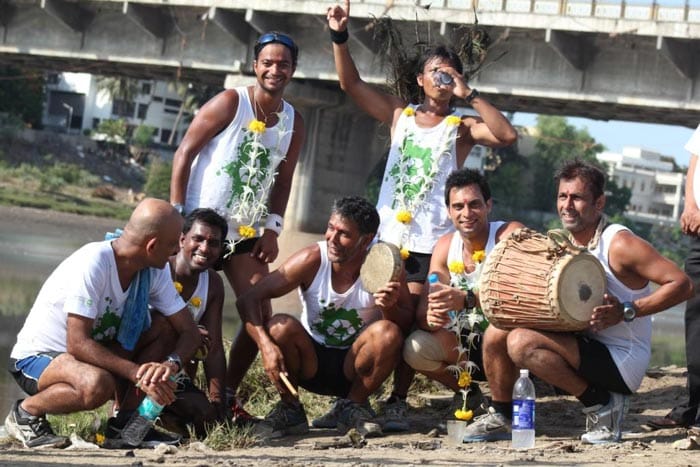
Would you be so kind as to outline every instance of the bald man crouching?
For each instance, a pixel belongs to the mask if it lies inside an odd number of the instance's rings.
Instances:
[[[44,283],[19,334],[11,354],[9,370],[28,397],[15,403],[5,421],[6,431],[29,448],[66,446],[69,442],[65,437],[55,435],[44,415],[63,414],[98,408],[115,396],[120,409],[118,417],[110,419],[111,441],[118,441],[120,430],[145,394],[163,406],[172,403],[175,397],[170,376],[178,372],[182,361],[188,361],[202,342],[193,318],[175,288],[167,265],[169,257],[178,252],[183,220],[180,214],[165,201],[145,198],[136,208],[119,238],[84,245],[62,262]],[[172,336],[172,328],[177,334],[174,347],[165,348],[163,343],[174,340],[161,338],[165,332]],[[155,439],[151,442],[173,441],[171,439]],[[159,312],[149,313],[149,305]],[[148,436],[160,437],[156,431]]]

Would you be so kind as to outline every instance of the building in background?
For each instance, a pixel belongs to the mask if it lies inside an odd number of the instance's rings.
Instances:
[[[189,113],[182,108],[183,100],[167,82],[148,80],[137,80],[136,94],[132,101],[114,100],[108,92],[99,88],[98,76],[85,73],[55,73],[48,76],[46,90],[46,104],[44,109],[43,124],[48,129],[71,132],[83,132],[96,130],[102,120],[124,119],[127,125],[129,135],[138,125],[147,125],[155,128],[153,138],[154,143],[168,144],[174,131],[172,145],[176,146],[180,141],[189,123]]]
[[[669,225],[677,223],[683,208],[685,174],[677,169],[673,157],[664,155],[637,147],[623,147],[622,154],[605,151],[596,155],[597,159],[608,167],[608,176],[620,186],[629,188],[632,194],[628,208],[625,215],[634,221],[655,224],[659,223]]]

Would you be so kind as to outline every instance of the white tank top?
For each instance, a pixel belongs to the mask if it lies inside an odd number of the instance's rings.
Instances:
[[[208,295],[209,279],[209,271],[207,270],[202,272],[198,276],[198,282],[196,287],[187,303],[188,308],[192,314],[195,323],[199,323],[206,308]],[[195,298],[199,298],[200,305],[195,307],[196,302]]]
[[[239,239],[238,226],[249,225],[259,229],[262,215],[265,211],[259,207],[267,205],[269,194],[274,182],[278,166],[285,158],[291,141],[294,125],[294,108],[284,100],[279,120],[275,126],[264,130],[261,134],[250,130],[249,125],[255,118],[247,87],[240,87],[235,89],[239,97],[239,101],[235,116],[227,127],[208,142],[193,161],[187,188],[185,208],[187,212],[199,207],[213,208],[229,222],[228,238],[234,240]]]
[[[394,133],[378,199],[377,208],[381,221],[378,233],[380,239],[415,252],[430,254],[437,240],[443,235],[454,230],[446,211],[444,200],[444,188],[446,179],[450,172],[457,169],[456,138],[459,117],[455,114],[448,116],[437,125],[430,128],[421,128],[415,122],[415,110],[418,106],[410,105],[398,119]],[[396,214],[403,209],[410,211],[412,219],[407,226],[396,219]],[[425,176],[432,171],[436,172],[432,178]]]
[[[302,305],[302,311],[300,321],[306,330],[316,342],[328,347],[344,349],[350,347],[361,331],[368,325],[382,317],[381,311],[375,304],[373,295],[364,289],[359,277],[351,287],[344,293],[338,293],[333,290],[331,279],[332,268],[327,256],[327,246],[325,241],[319,241],[318,245],[321,253],[321,263],[312,283],[307,290],[298,289]]]
[[[460,288],[464,290],[464,285],[468,285],[470,289],[476,288],[482,268],[478,267],[470,273],[464,272],[458,274],[450,271],[451,286]],[[463,243],[462,238],[459,232],[454,232],[449,247],[447,261],[449,265],[452,261],[463,262]],[[506,223],[502,221],[489,222],[489,232],[484,251],[487,257],[496,244],[496,237],[498,230]]]
[[[629,390],[636,391],[641,384],[651,357],[651,339],[652,327],[651,316],[636,317],[631,323],[622,322],[598,332],[587,331],[588,335],[606,345]],[[608,283],[608,292],[618,298],[620,302],[632,301],[650,294],[651,290],[649,285],[637,290],[630,289],[617,279],[611,270],[608,261],[608,254],[610,242],[618,232],[630,229],[618,224],[611,224],[603,231],[598,247],[589,251],[599,260],[605,271]]]

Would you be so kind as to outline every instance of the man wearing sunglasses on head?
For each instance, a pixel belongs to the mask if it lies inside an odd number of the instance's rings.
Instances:
[[[241,295],[269,272],[268,264],[274,261],[279,253],[277,239],[282,229],[283,218],[288,200],[293,174],[304,139],[304,123],[299,113],[283,99],[284,90],[291,80],[297,66],[298,48],[290,37],[277,31],[262,34],[255,43],[253,68],[256,78],[255,85],[226,90],[211,99],[198,112],[174,155],[170,201],[183,214],[202,207],[214,209],[228,220],[229,232],[222,262],[222,267],[236,295]],[[227,372],[227,390],[234,420],[241,422],[254,421],[235,400],[235,391],[257,353],[257,347],[243,329],[232,344]],[[263,307],[266,317],[270,316],[271,308],[268,300]]]

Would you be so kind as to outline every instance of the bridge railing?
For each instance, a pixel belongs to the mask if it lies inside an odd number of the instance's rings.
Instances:
[[[439,7],[451,9],[471,9],[475,7],[477,11],[516,13],[598,18],[605,19],[624,19],[638,21],[682,22],[700,23],[700,5],[691,5],[691,1],[677,1],[659,2],[652,0],[648,2],[638,1],[629,1],[561,0],[426,0],[420,3],[430,3],[434,7]],[[416,4],[416,0],[394,0],[393,4],[397,5],[406,4]],[[363,0],[363,3],[380,3],[385,4],[387,0]]]

